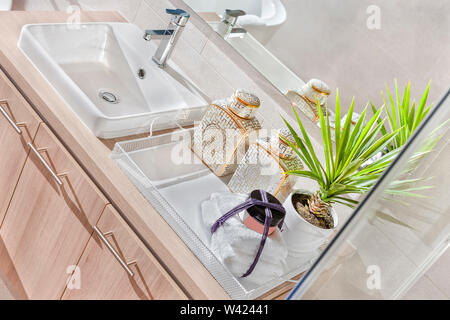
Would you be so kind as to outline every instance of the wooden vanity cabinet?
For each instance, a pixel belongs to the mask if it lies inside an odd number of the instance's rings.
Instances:
[[[0,175],[0,269],[17,297],[24,299],[121,299],[188,299],[185,294],[119,215],[107,201],[102,194],[5,75],[0,70],[0,167],[2,171]],[[130,274],[121,265],[97,232],[102,233],[114,252],[128,262]],[[78,289],[72,287],[79,269],[83,286]]]
[[[70,281],[62,299],[187,299],[187,297],[151,253],[145,248],[143,244],[111,205],[108,205],[102,215],[90,240]]]
[[[93,227],[97,222],[107,203],[105,198],[61,144],[45,124],[40,124],[34,143],[29,144],[30,153],[22,172],[0,231],[1,246],[0,259],[2,270],[13,283],[15,287],[19,286],[29,299],[60,299],[66,287],[66,283],[78,261],[93,231]]]
[[[0,70],[0,171],[0,226],[3,220],[21,172],[25,163],[29,148],[27,144],[33,140],[40,122],[39,118],[16,89]]]

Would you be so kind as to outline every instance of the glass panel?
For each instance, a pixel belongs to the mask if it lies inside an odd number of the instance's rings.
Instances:
[[[442,100],[423,123],[392,165],[355,211],[314,265],[290,293],[287,299],[400,299],[415,282],[427,269],[448,247],[450,238],[450,174],[448,163],[450,156],[450,111],[449,90]],[[412,183],[414,196],[392,195],[386,191],[395,187],[397,181],[405,179],[420,179]],[[427,154],[418,155],[437,140],[436,145]]]

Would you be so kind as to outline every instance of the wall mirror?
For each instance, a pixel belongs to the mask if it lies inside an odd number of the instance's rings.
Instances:
[[[399,90],[403,91],[404,86],[411,81],[411,96],[418,100],[431,80],[429,100],[434,103],[443,94],[450,83],[450,34],[449,1],[437,0],[432,2],[400,0],[396,1],[374,0],[319,1],[311,0],[184,0],[186,4],[204,20],[280,91],[285,95],[290,91],[299,91],[305,83],[314,78],[324,81],[331,90],[330,98],[334,105],[334,95],[338,87],[342,105],[348,108],[355,95],[355,111],[361,112],[369,100],[380,107],[383,103],[380,91],[388,86],[392,93],[395,88],[393,79],[397,79]]]

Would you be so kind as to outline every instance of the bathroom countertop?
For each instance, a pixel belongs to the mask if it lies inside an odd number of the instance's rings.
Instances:
[[[229,299],[230,297],[208,271],[145,198],[141,194],[110,157],[111,150],[89,131],[70,108],[26,57],[17,46],[22,26],[26,24],[37,23],[62,23],[67,21],[68,15],[64,12],[50,12],[40,11],[30,12],[0,12],[0,64],[3,70],[15,84],[30,103],[97,185],[144,241],[152,252],[194,299]],[[118,12],[81,12],[81,22],[127,22]]]
[[[69,20],[68,13],[57,11],[10,11],[0,13],[0,67],[10,79],[94,182],[134,230],[160,262],[193,299],[230,299],[230,297],[204,266],[110,157],[114,141],[103,141],[97,138],[83,123],[22,52],[17,45],[22,27],[27,24],[40,23],[63,23]],[[90,11],[81,13],[81,22],[128,22],[117,12]],[[283,299],[294,283],[286,282],[262,295],[259,299]],[[302,276],[298,275],[295,280]]]

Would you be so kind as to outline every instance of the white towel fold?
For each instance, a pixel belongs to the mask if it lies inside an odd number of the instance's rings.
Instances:
[[[211,235],[211,229],[214,222],[224,214],[233,208],[246,200],[247,196],[243,195],[228,193],[215,193],[211,195],[210,200],[202,202],[202,215],[207,231],[211,236],[211,249],[222,262],[232,273],[238,277],[242,276],[249,268],[255,257],[259,247],[262,235],[250,229],[243,224],[239,216],[237,215],[229,219]],[[262,284],[284,274],[286,267],[286,258],[288,254],[287,247],[278,229],[267,238],[263,251],[254,271],[245,278],[257,284]]]

